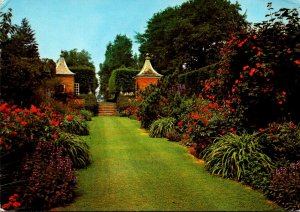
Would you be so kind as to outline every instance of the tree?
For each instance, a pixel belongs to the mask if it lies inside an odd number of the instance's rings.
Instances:
[[[93,68],[95,68],[94,64],[93,63],[91,60],[91,56],[89,52],[83,49],[79,53],[78,50],[75,48],[69,51],[64,51],[66,50],[61,51],[61,56],[64,57],[65,60],[68,65],[68,66],[72,67],[81,66],[85,66]]]
[[[11,20],[12,16],[12,10],[10,9],[5,13],[1,13],[1,19],[0,23],[1,33],[1,73],[0,77],[1,81],[0,85],[1,91],[1,99],[7,101],[12,102],[15,104],[22,104],[25,106],[32,104],[39,104],[37,96],[37,92],[42,85],[49,76],[45,71],[43,64],[39,58],[38,47],[35,39],[34,32],[26,19],[22,20],[21,26],[13,25]]]
[[[239,14],[240,8],[238,4],[232,4],[226,0],[191,0],[179,6],[175,7],[170,7],[161,12],[156,13],[148,22],[146,32],[137,34],[136,38],[140,45],[140,51],[143,56],[147,52],[152,54],[152,60],[158,69],[163,70],[171,69],[190,70],[197,69],[218,61],[215,54],[232,33],[239,30],[245,26],[245,16]]]
[[[99,74],[101,82],[100,85],[101,83],[100,93],[104,94],[105,98],[107,98],[109,94],[108,89],[108,82],[112,72],[114,70],[121,67],[130,67],[135,66],[135,62],[132,53],[132,41],[125,35],[117,35],[113,43],[109,42],[106,49],[105,56],[105,60],[103,64],[100,64],[100,70]]]
[[[95,68],[95,67],[92,61],[91,62],[91,57],[88,51],[82,49],[79,53],[76,48],[69,51],[63,51],[62,50],[61,55],[65,60],[70,70],[74,73],[75,73],[75,82],[80,84],[80,93],[85,94],[89,94],[87,93],[91,92],[95,94],[95,91],[98,86],[98,81],[96,77]]]

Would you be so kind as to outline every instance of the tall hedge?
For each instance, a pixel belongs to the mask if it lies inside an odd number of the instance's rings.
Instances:
[[[134,91],[135,84],[134,82],[134,78],[139,72],[138,70],[134,70],[125,68],[120,68],[113,71],[109,79],[109,89],[110,93],[116,93],[121,91],[125,92],[129,92]]]
[[[201,91],[202,87],[202,86],[200,83],[201,80],[204,80],[209,79],[212,74],[215,73],[216,67],[217,69],[217,64],[211,64],[213,65],[206,66],[202,68],[195,70],[182,74],[178,75],[178,79],[179,83],[187,85],[185,86],[190,89],[192,93],[198,93]]]
[[[75,73],[75,82],[80,84],[80,93],[83,94],[87,94],[91,91],[93,93],[95,93],[95,91],[98,86],[98,81],[96,77],[95,69],[90,67],[84,66],[78,66],[74,67],[69,67],[70,70],[74,73]]]

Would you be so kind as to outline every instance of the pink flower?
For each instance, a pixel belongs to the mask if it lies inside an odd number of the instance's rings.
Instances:
[[[300,60],[296,60],[293,62],[297,65],[300,65]]]

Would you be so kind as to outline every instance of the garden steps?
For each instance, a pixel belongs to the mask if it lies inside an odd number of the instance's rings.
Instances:
[[[112,103],[102,102],[104,103],[99,103],[98,110],[98,116],[117,116],[118,114],[116,107],[116,103]]]

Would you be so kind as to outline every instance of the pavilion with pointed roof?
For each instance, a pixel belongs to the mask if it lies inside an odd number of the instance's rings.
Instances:
[[[142,69],[141,70],[136,76],[135,79],[136,91],[140,90],[144,90],[145,88],[151,84],[155,85],[157,84],[159,80],[163,75],[159,74],[152,66],[152,63],[151,65],[149,54],[147,53],[146,55],[145,62]]]
[[[75,74],[69,70],[64,58],[62,57],[61,56],[56,66],[56,76],[59,81],[60,81],[59,92],[61,93],[65,93],[73,96],[74,95],[75,81],[74,76]]]

